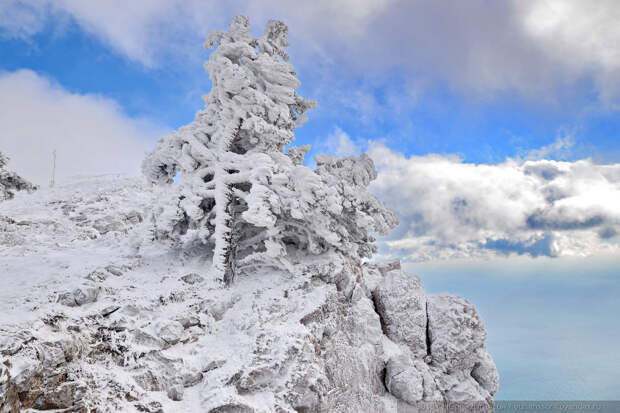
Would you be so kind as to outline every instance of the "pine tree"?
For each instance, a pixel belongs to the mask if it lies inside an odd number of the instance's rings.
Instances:
[[[25,190],[30,192],[37,189],[37,187],[15,173],[4,169],[7,164],[8,164],[9,158],[5,156],[1,151],[0,154],[0,201],[14,198],[14,191],[18,191]]]
[[[235,231],[240,231],[240,214],[247,209],[247,201],[251,188],[267,182],[270,159],[266,154],[273,152],[282,152],[294,137],[293,129],[304,120],[305,111],[314,106],[314,102],[300,97],[295,91],[299,82],[283,48],[288,45],[287,28],[281,21],[269,21],[263,37],[257,39],[251,36],[248,17],[238,15],[231,23],[228,32],[216,31],[209,35],[204,46],[208,49],[216,47],[205,66],[212,80],[212,90],[205,98],[206,108],[198,113],[194,122],[160,141],[159,146],[144,163],[145,173],[155,182],[171,182],[177,171],[181,173],[177,208],[167,224],[174,222],[174,234],[185,235],[189,232],[203,241],[214,240],[213,265],[216,274],[229,284],[234,277],[234,266],[237,242],[233,238]]]
[[[151,182],[163,185],[160,201],[152,216],[154,238],[187,245],[206,245],[213,254],[214,275],[230,285],[238,270],[237,266],[256,267],[260,266],[287,267],[292,250],[317,254],[333,249],[355,257],[370,256],[374,246],[370,231],[385,232],[397,224],[394,214],[364,189],[376,175],[373,163],[367,156],[337,160],[328,156],[317,159],[317,173],[302,164],[309,146],[285,149],[294,139],[293,130],[305,120],[304,113],[316,103],[302,98],[294,91],[300,84],[284,50],[288,45],[286,25],[278,21],[269,21],[261,38],[252,38],[247,17],[237,16],[231,23],[227,32],[215,31],[206,38],[205,49],[215,48],[205,65],[212,82],[212,89],[205,99],[205,109],[198,112],[195,121],[162,138],[143,163],[143,171]]]

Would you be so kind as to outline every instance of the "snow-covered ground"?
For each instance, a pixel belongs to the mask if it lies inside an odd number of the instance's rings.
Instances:
[[[4,321],[18,322],[35,319],[54,307],[58,294],[90,282],[83,277],[99,268],[111,265],[122,267],[136,260],[128,255],[129,239],[128,234],[136,224],[142,221],[144,210],[149,201],[150,193],[139,179],[120,176],[99,176],[84,178],[75,178],[64,184],[53,188],[42,188],[32,194],[20,191],[13,200],[0,203],[0,271],[3,288],[0,292]]]
[[[20,193],[14,199],[0,203],[0,351],[0,412],[49,410],[68,411],[225,412],[395,412],[400,402],[474,399],[487,406],[497,388],[497,372],[484,346],[486,332],[474,308],[466,300],[453,296],[426,296],[420,278],[401,272],[399,263],[361,266],[336,254],[301,259],[292,272],[263,271],[239,277],[230,289],[209,276],[210,260],[164,247],[149,240],[148,210],[156,194],[139,179],[119,175],[76,178],[54,188],[44,188],[32,194]]]
[[[227,289],[207,276],[210,263],[200,258],[190,258],[161,247],[145,245],[143,241],[148,238],[146,226],[141,224],[153,194],[140,179],[121,176],[78,177],[56,188],[44,188],[32,194],[20,193],[13,200],[0,203],[0,272],[3,287],[0,291],[0,349],[3,355],[14,355],[13,360],[23,360],[8,371],[12,377],[25,376],[34,361],[41,358],[38,350],[29,355],[26,344],[40,342],[53,349],[59,344],[67,360],[50,367],[56,375],[58,368],[70,372],[69,382],[75,381],[83,391],[104,392],[100,395],[85,397],[104,411],[127,411],[135,409],[201,411],[196,384],[202,383],[203,370],[218,370],[216,376],[232,375],[252,360],[247,350],[256,346],[257,337],[267,337],[260,331],[267,323],[273,334],[294,337],[294,331],[305,329],[298,321],[321,302],[321,297],[287,301],[278,303],[285,290],[300,283],[289,276],[274,274],[259,278],[240,279],[234,289]],[[227,397],[220,390],[209,393],[207,384],[204,403],[215,405]],[[279,312],[266,315],[257,310],[256,300],[272,302]],[[58,400],[38,407],[69,407],[70,397]],[[273,400],[261,401],[257,394],[253,404],[269,406]],[[90,359],[86,364],[70,352],[75,345],[80,357]],[[233,306],[232,316],[220,323]],[[33,380],[26,378],[25,386],[33,386]],[[100,386],[108,380],[115,386]],[[269,360],[276,360],[278,355],[270,355]],[[276,314],[286,315],[280,321]]]

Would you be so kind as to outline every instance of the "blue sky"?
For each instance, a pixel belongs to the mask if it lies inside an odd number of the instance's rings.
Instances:
[[[619,368],[620,331],[613,326],[618,309],[620,228],[620,52],[618,48],[620,5],[615,1],[583,2],[566,0],[489,2],[478,0],[466,3],[384,0],[347,0],[306,2],[292,7],[280,0],[260,2],[138,1],[122,7],[112,2],[89,4],[77,1],[7,0],[0,7],[0,148],[12,158],[11,166],[41,184],[47,181],[52,149],[59,149],[59,177],[75,174],[117,172],[138,174],[141,158],[158,137],[191,121],[211,83],[201,65],[209,56],[200,46],[210,30],[223,28],[235,13],[249,14],[257,36],[268,18],[279,18],[289,24],[291,60],[302,83],[300,95],[318,100],[319,108],[309,113],[309,122],[297,131],[297,144],[313,144],[312,154],[323,152],[349,156],[368,150],[381,173],[371,189],[398,212],[402,224],[389,236],[381,239],[380,258],[399,257],[425,280],[430,292],[451,291],[472,299],[487,321],[490,348],[503,378],[499,398],[620,398],[612,373]]]

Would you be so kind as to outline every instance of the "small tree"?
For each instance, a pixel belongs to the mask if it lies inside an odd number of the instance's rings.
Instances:
[[[288,249],[295,248],[317,253],[333,248],[349,249],[354,243],[359,246],[351,251],[368,255],[373,241],[366,231],[383,231],[397,223],[394,215],[386,208],[370,211],[364,201],[351,202],[354,197],[373,199],[368,205],[383,205],[364,190],[370,179],[355,181],[358,191],[354,194],[342,189],[347,183],[339,184],[338,167],[328,167],[325,161],[316,173],[301,164],[309,147],[291,148],[286,155],[284,149],[294,138],[293,130],[305,120],[304,113],[316,103],[302,98],[294,91],[300,84],[284,50],[288,43],[286,25],[278,21],[269,21],[262,38],[252,38],[247,17],[237,16],[231,23],[227,32],[215,31],[207,37],[205,48],[216,47],[205,66],[212,80],[212,90],[205,98],[206,108],[197,113],[195,121],[160,139],[154,151],[148,155],[143,164],[143,171],[151,182],[168,185],[153,215],[154,237],[184,243],[198,243],[213,246],[213,268],[217,277],[229,284],[234,280],[238,265],[287,265]],[[375,176],[374,166],[368,157],[344,159],[349,171],[365,170],[368,177]],[[358,214],[366,214],[370,222],[362,222]],[[347,219],[358,219],[358,224],[345,224]]]
[[[0,201],[14,198],[14,191],[19,191],[23,190],[32,191],[37,189],[37,187],[13,172],[4,169],[10,159],[0,152]]]

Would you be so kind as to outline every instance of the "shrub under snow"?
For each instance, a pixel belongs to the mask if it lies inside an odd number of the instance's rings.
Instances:
[[[31,191],[37,189],[37,187],[13,172],[6,170],[5,167],[8,162],[9,158],[0,152],[0,201],[11,199],[15,196],[13,191],[19,191],[24,190]]]

